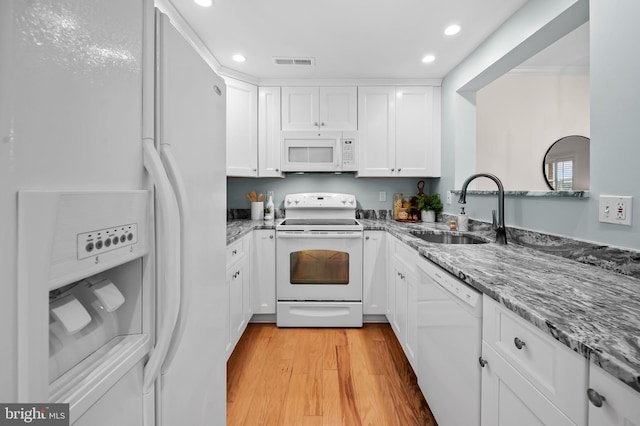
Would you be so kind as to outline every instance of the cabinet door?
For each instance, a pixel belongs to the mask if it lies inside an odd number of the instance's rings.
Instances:
[[[398,273],[395,262],[393,262],[393,258],[395,251],[395,243],[396,239],[391,236],[387,236],[387,248],[388,272],[386,282],[386,315],[387,319],[396,333],[397,333],[397,325],[395,321],[395,290],[397,273]]]
[[[232,352],[242,332],[244,326],[243,309],[243,288],[242,281],[244,274],[242,262],[237,262],[232,268],[227,271],[227,283],[229,291],[229,300],[228,304],[229,308],[228,321],[228,336],[226,349],[227,359]]]
[[[363,314],[378,314],[382,315],[386,314],[386,297],[387,265],[385,231],[365,231],[363,271]]]
[[[407,357],[415,372],[418,371],[418,312],[418,294],[416,277],[411,274],[407,274],[405,279],[407,291],[407,306],[406,311],[407,315],[406,326],[406,337],[405,352]]]
[[[258,97],[258,155],[259,177],[282,177],[280,169],[281,159],[281,96],[279,87],[260,87]]]
[[[282,131],[293,130],[318,130],[319,126],[319,87],[282,87]]]
[[[396,113],[395,92],[394,87],[358,87],[358,103],[359,139],[358,146],[359,150],[358,175],[363,177],[372,176],[390,177],[395,175],[395,152],[396,124],[395,117]]]
[[[397,337],[402,346],[406,350],[407,313],[407,273],[402,264],[395,259],[393,261],[396,265],[395,305],[395,320],[397,332]]]
[[[319,120],[320,130],[325,131],[332,131],[357,130],[357,87],[319,87]]]
[[[593,401],[589,403],[588,413],[589,426],[636,426],[640,425],[640,393],[631,388],[606,372],[596,365],[590,364],[590,378],[589,387],[592,392],[597,392],[597,395],[592,395],[589,399]],[[600,407],[596,406],[598,396],[605,397]]]
[[[575,424],[568,418],[529,382],[499,355],[484,342],[482,346],[483,357],[487,364],[482,368],[481,426],[505,426],[518,425],[535,426],[539,425],[558,426],[574,426]]]
[[[226,79],[227,89],[227,124],[226,128],[227,142],[227,176],[242,176],[253,177],[257,176],[257,86],[231,79]]]
[[[395,163],[397,176],[409,176],[413,177],[440,176],[440,165],[441,161],[440,146],[440,88],[434,87],[404,87],[396,89],[396,152]]]
[[[253,302],[253,313],[258,314],[276,314],[276,263],[275,230],[254,230],[253,265],[253,292],[252,296]]]

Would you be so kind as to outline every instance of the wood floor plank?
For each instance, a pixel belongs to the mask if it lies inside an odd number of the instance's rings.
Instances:
[[[323,383],[323,425],[328,426],[343,425],[343,417],[340,399],[340,387],[337,369],[326,369],[322,371]]]
[[[436,424],[417,384],[416,377],[393,332],[388,324],[366,324],[360,329],[326,329],[278,328],[273,324],[250,324],[228,362],[227,424],[231,426],[242,425],[272,425],[347,426],[368,425],[431,426]]]
[[[249,411],[243,423],[234,423],[227,415],[227,424],[230,425],[242,424],[247,425],[278,425],[284,409],[292,372],[292,359],[278,359],[268,363],[269,367],[263,369],[263,374],[258,377],[258,384],[252,397]],[[273,362],[277,362],[275,369]]]
[[[322,416],[323,383],[322,372],[323,359],[314,354],[315,355],[309,358],[309,371],[307,375],[307,381],[305,387],[305,402],[304,412],[305,416]]]
[[[260,366],[265,365],[267,354],[267,348],[270,342],[270,337],[262,335],[259,328],[250,333],[242,338],[246,337],[251,340],[251,345],[242,345],[238,347],[238,357],[242,364],[237,361],[228,366],[229,371],[227,376],[232,379],[228,382],[227,399],[231,403],[228,407],[228,417],[239,424],[243,424],[245,418],[251,407],[251,397],[245,397],[253,395],[259,382],[251,379],[260,376],[261,372]]]
[[[304,419],[305,395],[305,389],[307,378],[307,374],[292,374],[289,383],[289,389],[281,417],[280,424],[285,425],[299,425],[303,423]]]
[[[337,354],[337,367],[339,383],[339,392],[341,405],[343,416],[343,425],[356,426],[361,425],[360,416],[356,403],[355,396],[354,386],[352,378],[351,362],[351,358],[348,345],[346,346],[336,346]]]
[[[372,360],[368,355],[366,348],[366,344],[363,340],[364,336],[361,329],[350,329],[346,331],[349,344],[349,351],[351,355],[351,365],[352,379],[357,407],[362,425],[377,425],[381,424],[374,393],[371,391],[374,385],[369,372]]]

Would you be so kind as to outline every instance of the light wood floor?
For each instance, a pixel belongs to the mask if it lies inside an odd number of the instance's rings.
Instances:
[[[245,425],[275,425],[296,426],[343,425],[347,426],[368,425],[382,426],[387,425],[437,425],[417,384],[416,378],[389,324],[367,324],[361,329],[278,328],[273,324],[250,324],[227,363],[227,422],[228,426]]]

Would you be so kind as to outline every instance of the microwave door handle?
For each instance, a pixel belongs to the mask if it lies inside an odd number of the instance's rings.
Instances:
[[[281,231],[276,234],[278,239],[318,239],[363,239],[363,232],[356,232],[347,234],[341,233],[320,234],[302,233],[287,233]]]

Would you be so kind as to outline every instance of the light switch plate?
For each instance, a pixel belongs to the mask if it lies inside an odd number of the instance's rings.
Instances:
[[[632,196],[619,196],[601,195],[599,202],[599,221],[601,222],[612,223],[622,225],[631,225],[632,211]]]

